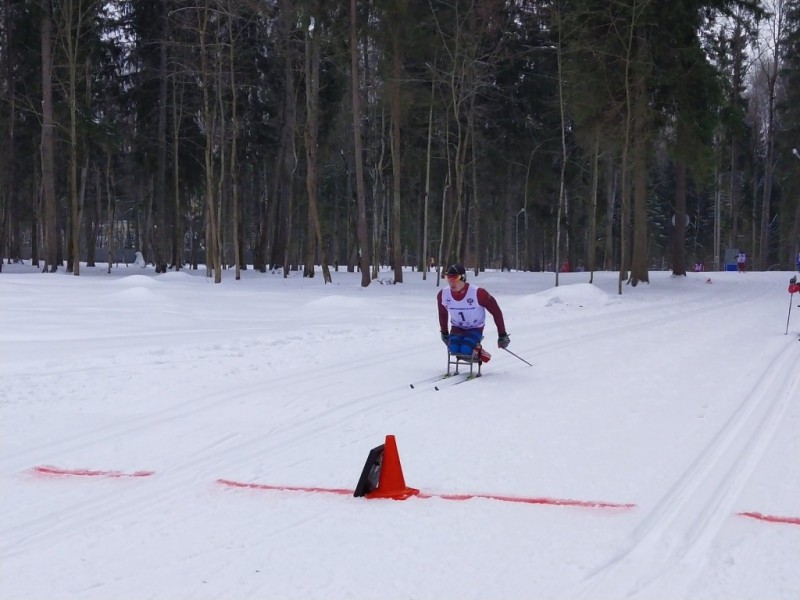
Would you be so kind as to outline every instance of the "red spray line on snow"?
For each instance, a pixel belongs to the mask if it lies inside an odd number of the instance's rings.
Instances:
[[[633,503],[619,503],[603,501],[580,500],[543,497],[525,497],[491,494],[441,494],[421,492],[416,496],[423,499],[437,498],[447,500],[461,501],[473,499],[484,499],[515,503],[607,509],[631,509],[637,506]],[[126,478],[142,478],[154,475],[154,471],[143,471],[125,472],[113,470],[71,469],[41,465],[30,469],[34,474],[46,476],[61,477]],[[351,496],[352,490],[344,488],[328,488],[312,486],[292,486],[242,482],[226,479],[218,479],[217,483],[228,487],[272,491],[282,491],[312,493],[322,493]],[[782,524],[800,525],[800,518],[764,514],[759,512],[738,512],[737,515],[767,522]]]
[[[35,474],[51,476],[71,476],[94,477],[125,478],[136,478],[147,477],[153,475],[154,471],[136,471],[131,473],[127,473],[119,471],[107,470],[73,469],[67,469],[51,466],[37,466],[31,469]]]
[[[225,479],[218,479],[216,483],[230,487],[262,490],[279,491],[286,491],[335,494],[352,496],[352,490],[348,489],[334,488],[309,487],[293,486],[282,486],[265,484],[241,482]]]
[[[416,496],[422,498],[437,498],[447,500],[468,500],[478,498],[506,502],[580,507],[587,508],[634,508],[635,504],[624,504],[596,501],[590,501],[537,497],[531,498],[492,494],[445,494],[423,493],[406,485],[395,437],[387,434],[384,445],[373,448],[370,452],[355,490],[336,488],[285,486],[238,482],[220,478],[217,483],[231,487],[265,490],[344,494],[371,499],[391,499],[399,501]]]
[[[581,507],[586,508],[617,509],[626,509],[635,508],[636,504],[626,503],[616,503],[600,501],[593,501],[539,497],[523,497],[489,494],[440,494],[420,492],[416,497],[426,499],[437,498],[447,500],[463,501],[473,499],[485,499],[515,503]],[[274,491],[288,491],[314,493],[324,493],[342,495],[352,495],[352,490],[340,488],[331,488],[275,485],[241,482],[225,479],[218,479],[216,483],[229,487]]]
[[[618,503],[602,501],[598,501],[566,499],[543,497],[520,497],[503,495],[487,494],[432,494],[420,493],[419,497],[426,498],[438,498],[448,500],[456,500],[487,499],[505,502],[531,504],[580,507],[584,508],[619,509],[626,509],[635,508],[637,504],[629,503]]]
[[[769,522],[776,523],[800,525],[800,518],[794,517],[786,517],[770,515],[765,515],[758,512],[741,512],[737,515]]]

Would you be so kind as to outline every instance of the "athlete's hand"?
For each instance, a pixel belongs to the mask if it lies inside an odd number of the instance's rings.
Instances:
[[[498,339],[498,347],[502,349],[506,349],[510,343],[510,336],[506,333],[500,333]]]

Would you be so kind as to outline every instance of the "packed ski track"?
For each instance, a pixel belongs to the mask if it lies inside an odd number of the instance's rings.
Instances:
[[[471,280],[489,289],[503,308],[514,351],[534,367],[497,348],[491,321],[484,342],[493,355],[479,379],[440,378],[447,366],[435,315],[435,282],[408,272],[406,284],[358,289],[356,276],[339,285],[276,277],[198,286],[196,276],[89,278],[90,293],[80,296],[78,283],[59,275],[31,284],[38,274],[0,275],[3,411],[0,583],[14,597],[39,598],[400,598],[708,599],[795,598],[800,594],[800,526],[765,523],[738,515],[746,510],[800,518],[800,353],[798,317],[784,336],[787,273],[711,273],[678,278],[655,272],[648,283],[616,293],[616,274],[565,273],[556,289],[552,274],[486,273]],[[460,502],[415,497],[404,502],[370,501],[324,492],[354,487],[366,454],[388,434],[396,434],[407,483],[432,495],[483,494],[552,499],[536,506],[481,499]],[[37,466],[120,472],[120,477],[46,476]],[[220,480],[322,490],[318,493],[229,489]],[[565,499],[634,505],[629,509],[597,510],[552,506]],[[34,578],[46,564],[48,581]]]
[[[793,346],[789,351],[781,351],[734,411],[725,425],[647,513],[632,532],[629,543],[592,574],[582,588],[581,598],[613,597],[621,592],[625,598],[642,593],[642,597],[656,597],[661,589],[660,580],[667,577],[682,584],[681,592],[688,595],[696,578],[702,574],[706,552],[734,508],[736,500],[755,469],[783,419],[792,399],[800,393],[800,377],[796,368],[800,354]]]

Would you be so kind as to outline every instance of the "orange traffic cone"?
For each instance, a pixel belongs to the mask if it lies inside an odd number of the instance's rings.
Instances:
[[[382,461],[379,477],[379,483],[377,489],[365,495],[368,498],[390,498],[398,500],[403,500],[419,493],[418,489],[406,487],[395,439],[395,435],[387,435],[385,439]]]

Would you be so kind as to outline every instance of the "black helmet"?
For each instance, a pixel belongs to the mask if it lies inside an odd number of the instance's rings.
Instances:
[[[464,266],[459,264],[454,264],[448,268],[446,275],[447,277],[452,278],[458,277],[462,281],[466,281],[466,272]]]

